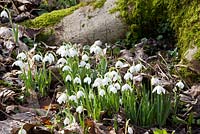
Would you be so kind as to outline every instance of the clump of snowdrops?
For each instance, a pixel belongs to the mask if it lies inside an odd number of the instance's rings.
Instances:
[[[30,63],[25,57],[28,56],[20,53],[17,57],[18,61],[12,64],[20,66],[24,82],[27,87],[32,87],[32,81],[41,90],[48,87],[51,79],[51,73],[46,70],[46,64],[53,65],[59,68],[64,83],[65,89],[56,100],[59,104],[63,106],[61,111],[68,113],[63,121],[65,126],[73,126],[76,122],[72,114],[69,112],[71,108],[75,108],[81,126],[84,127],[84,118],[88,117],[98,121],[102,112],[106,112],[111,117],[122,109],[124,109],[127,120],[129,119],[134,124],[144,126],[150,126],[157,125],[161,127],[164,125],[175,104],[172,100],[174,100],[173,96],[174,92],[169,92],[164,88],[164,84],[158,76],[152,76],[147,83],[143,82],[143,75],[147,67],[140,62],[130,64],[123,59],[119,59],[112,65],[108,65],[106,50],[107,48],[102,49],[103,44],[99,40],[94,42],[94,44],[88,48],[84,47],[80,49],[76,44],[65,43],[57,49],[55,53],[51,52],[47,52],[44,57],[40,54],[35,54],[32,58]],[[32,62],[42,62],[42,67],[34,71],[34,82],[32,78],[32,73],[30,70],[32,66]],[[184,88],[184,84],[180,81],[174,87],[176,90]],[[126,70],[125,74],[121,73],[124,70]],[[40,82],[43,83],[40,88]]]

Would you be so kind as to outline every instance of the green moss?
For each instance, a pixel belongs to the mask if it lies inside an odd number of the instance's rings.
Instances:
[[[98,1],[94,1],[92,4],[93,7],[96,8],[101,8],[104,4],[106,1],[107,0],[96,0]]]
[[[77,5],[66,9],[56,10],[49,13],[45,13],[42,15],[32,20],[29,20],[21,24],[23,25],[30,28],[37,28],[37,29],[49,26],[51,26],[57,23],[64,17],[72,13],[77,9],[85,5],[85,3],[81,3]]]

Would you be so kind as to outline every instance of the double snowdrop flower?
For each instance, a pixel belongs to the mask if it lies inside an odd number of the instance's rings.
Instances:
[[[69,81],[69,83],[72,79],[70,75],[67,75],[65,79],[66,83],[67,82]]]
[[[180,82],[176,83],[176,85],[179,89],[183,89],[184,87],[184,85],[182,81],[178,81]]]
[[[124,78],[126,81],[130,79],[131,80],[133,80],[133,75],[129,72],[127,72],[124,76]]]
[[[43,60],[44,64],[45,62],[49,62],[49,64],[52,64],[55,60],[54,55],[51,53],[47,53],[44,58]]]
[[[67,98],[67,97],[66,93],[62,93],[58,99],[57,100],[58,103],[61,104],[66,102]]]
[[[93,87],[99,87],[103,85],[102,79],[100,78],[96,78],[92,86]]]
[[[131,73],[139,73],[141,70],[143,66],[141,63],[138,64],[134,66],[131,66],[129,69]]]
[[[78,55],[78,53],[74,48],[70,48],[69,51],[69,55],[67,56],[71,57],[74,57]]]
[[[111,81],[111,78],[107,77],[103,77],[105,78],[102,80],[103,87],[104,86],[108,85]]]
[[[84,67],[87,63],[86,62],[82,60],[79,64],[79,67]]]
[[[89,77],[85,77],[84,79],[84,83],[87,83],[89,86],[91,83],[91,78]]]
[[[79,106],[76,108],[76,112],[80,114],[81,113],[83,112],[83,106]]]
[[[99,55],[103,53],[103,50],[99,47],[103,44],[102,43],[99,39],[98,41],[94,41],[96,42],[90,47],[90,53],[94,53],[95,55]]]
[[[86,61],[85,62],[89,60],[89,58],[87,54],[84,54],[82,57],[82,61]]]
[[[70,119],[67,117],[65,118],[63,123],[65,124],[63,125],[69,125],[70,123]]]
[[[105,90],[101,89],[99,90],[99,94],[102,98],[105,94]]]
[[[3,10],[0,15],[1,18],[5,17],[3,18],[9,18],[8,13],[4,10]]]
[[[122,91],[127,91],[128,90],[132,91],[133,90],[129,84],[124,84],[122,87]]]
[[[83,90],[82,92],[81,90],[77,92],[77,99],[78,99],[85,95],[83,92]]]
[[[72,101],[76,102],[77,104],[77,99],[76,95],[71,95],[70,97],[69,95],[69,100]]]
[[[18,60],[22,60],[22,61],[27,59],[27,57],[25,53],[23,52],[22,52],[18,54],[17,57]]]
[[[81,79],[79,77],[75,77],[75,79],[73,81],[74,84],[81,84]]]
[[[90,69],[91,66],[88,62],[85,66],[86,69]]]
[[[42,61],[43,57],[41,55],[37,54],[33,56],[32,59],[34,61]]]
[[[65,71],[72,71],[71,67],[67,65],[65,65],[62,69],[63,73]]]
[[[156,87],[155,86],[152,92],[152,93],[157,92],[157,94],[161,94],[161,93],[165,94],[166,91],[165,90],[162,86],[158,85]]]
[[[117,73],[119,72],[113,71],[109,72],[107,72],[104,76],[104,77],[108,77],[109,78],[115,82],[120,79],[121,79],[121,76]]]
[[[152,86],[161,84],[160,80],[156,77],[152,77],[151,80],[151,84]]]
[[[61,58],[57,61],[56,65],[60,66],[58,67],[63,67],[67,62],[65,58]]]
[[[62,57],[66,57],[66,56],[70,55],[69,48],[69,46],[63,45],[64,46],[60,46],[58,50],[57,48],[56,54],[58,54]]]
[[[123,62],[119,61],[117,61],[115,65],[116,68],[121,68],[128,67],[128,64],[124,64]]]
[[[13,66],[17,66],[21,68],[19,69],[23,69],[25,66],[25,65],[21,60],[19,60],[15,61],[12,65]]]
[[[117,90],[115,86],[111,85],[108,86],[110,87],[108,87],[110,91],[111,92],[115,94],[116,92],[117,94]]]

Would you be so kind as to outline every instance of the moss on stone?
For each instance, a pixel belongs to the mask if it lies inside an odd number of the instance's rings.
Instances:
[[[81,3],[77,5],[66,9],[56,10],[49,13],[45,13],[40,16],[35,18],[36,19],[26,21],[21,24],[23,25],[30,28],[38,28],[36,29],[43,28],[48,26],[52,26],[57,23],[64,17],[71,14],[72,13],[79,8],[85,5],[85,3]]]
[[[101,8],[104,4],[106,1],[107,0],[99,0],[92,2],[92,6],[95,8]]]

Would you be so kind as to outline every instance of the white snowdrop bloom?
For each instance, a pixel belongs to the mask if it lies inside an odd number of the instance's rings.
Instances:
[[[133,75],[131,73],[127,72],[124,76],[125,81],[126,80],[130,80],[128,79],[133,80]]]
[[[78,53],[74,48],[70,48],[69,51],[69,57],[73,57],[78,55]]]
[[[91,66],[88,62],[85,66],[86,69],[90,69]]]
[[[81,84],[81,79],[79,77],[75,77],[73,81],[74,84]]]
[[[130,127],[128,127],[128,134],[133,134],[133,129]]]
[[[117,61],[115,65],[116,68],[123,68],[124,64],[123,62],[119,61]]]
[[[70,75],[67,75],[65,79],[66,82],[73,80],[72,79]]]
[[[49,64],[52,64],[55,60],[55,59],[52,53],[48,53],[48,55],[47,53],[43,59],[44,64],[45,62],[49,62]]]
[[[20,130],[19,128],[18,134],[27,134],[26,130],[22,128]]]
[[[105,90],[101,89],[99,90],[99,94],[102,98],[105,94]]]
[[[134,76],[133,79],[135,82],[141,82],[143,78],[142,75],[136,75],[138,76]]]
[[[103,87],[104,86],[108,85],[111,81],[111,78],[107,77],[103,77],[105,78],[102,80]]]
[[[98,41],[95,41],[93,45],[100,46],[102,45],[102,42],[100,40],[96,40]]]
[[[19,66],[21,68],[19,69],[23,69],[25,66],[25,65],[21,60],[19,60],[15,61],[12,65],[13,66]]]
[[[161,94],[161,93],[165,94],[165,90],[162,86],[158,85],[156,87],[155,86],[152,92],[152,93],[157,92],[157,94]]]
[[[27,58],[26,54],[23,52],[22,52],[18,54],[17,57],[18,60],[26,60]]]
[[[115,83],[114,86],[117,90],[120,90],[121,87],[119,83]]]
[[[143,66],[141,63],[134,66],[131,66],[129,69],[130,73],[136,73],[140,72]]]
[[[111,78],[114,82],[122,78],[120,76],[118,73],[119,72],[113,71],[111,73]]]
[[[8,13],[4,10],[3,10],[0,15],[1,19],[2,17],[6,18],[9,18]]]
[[[176,85],[179,89],[183,89],[184,87],[184,85],[182,81],[178,81],[180,82],[176,83]]]
[[[43,59],[41,55],[37,54],[33,56],[32,59],[34,61],[42,61],[42,59]]]
[[[122,87],[122,91],[127,91],[128,90],[132,91],[133,90],[129,84],[124,84]]]
[[[69,49],[69,47],[67,46],[60,46],[58,50],[55,52],[58,54],[62,57],[65,57],[69,55],[70,54]]]
[[[116,92],[117,94],[117,90],[116,87],[112,86],[114,85],[109,85],[109,87],[108,87],[110,91],[111,92],[115,94]]]
[[[79,106],[76,108],[76,113],[77,111],[80,115],[81,112],[83,112],[83,106]]]
[[[84,83],[87,83],[89,86],[91,83],[91,78],[89,77],[85,77],[84,79]]]
[[[102,79],[100,78],[96,78],[92,86],[93,87],[98,87],[102,86]]]
[[[70,119],[67,117],[66,117],[63,123],[65,124],[63,125],[69,125],[70,123]]]
[[[103,53],[103,50],[97,45],[95,44],[91,46],[90,49],[90,53],[94,53],[95,55],[99,55]]]
[[[161,83],[159,79],[158,78],[153,76],[151,79],[151,84],[152,86],[157,85],[159,85]]]
[[[94,99],[94,95],[91,91],[89,94],[89,99]]]
[[[86,54],[85,53],[82,57],[82,61],[88,61],[89,59],[88,55]]]
[[[65,71],[72,71],[71,67],[67,65],[65,65],[62,69],[63,73]]]
[[[72,101],[77,102],[77,98],[76,95],[71,95],[70,97],[69,95],[69,100]]]
[[[66,60],[65,58],[60,58],[57,62],[56,64],[60,67],[61,67],[68,62]]]
[[[84,97],[84,95],[83,91],[78,91],[77,94],[77,99],[81,98],[83,95]]]
[[[67,98],[67,97],[66,93],[62,93],[57,100],[58,103],[61,104],[66,102]]]
[[[85,61],[82,61],[79,63],[79,67],[83,67],[87,64],[86,63]]]

